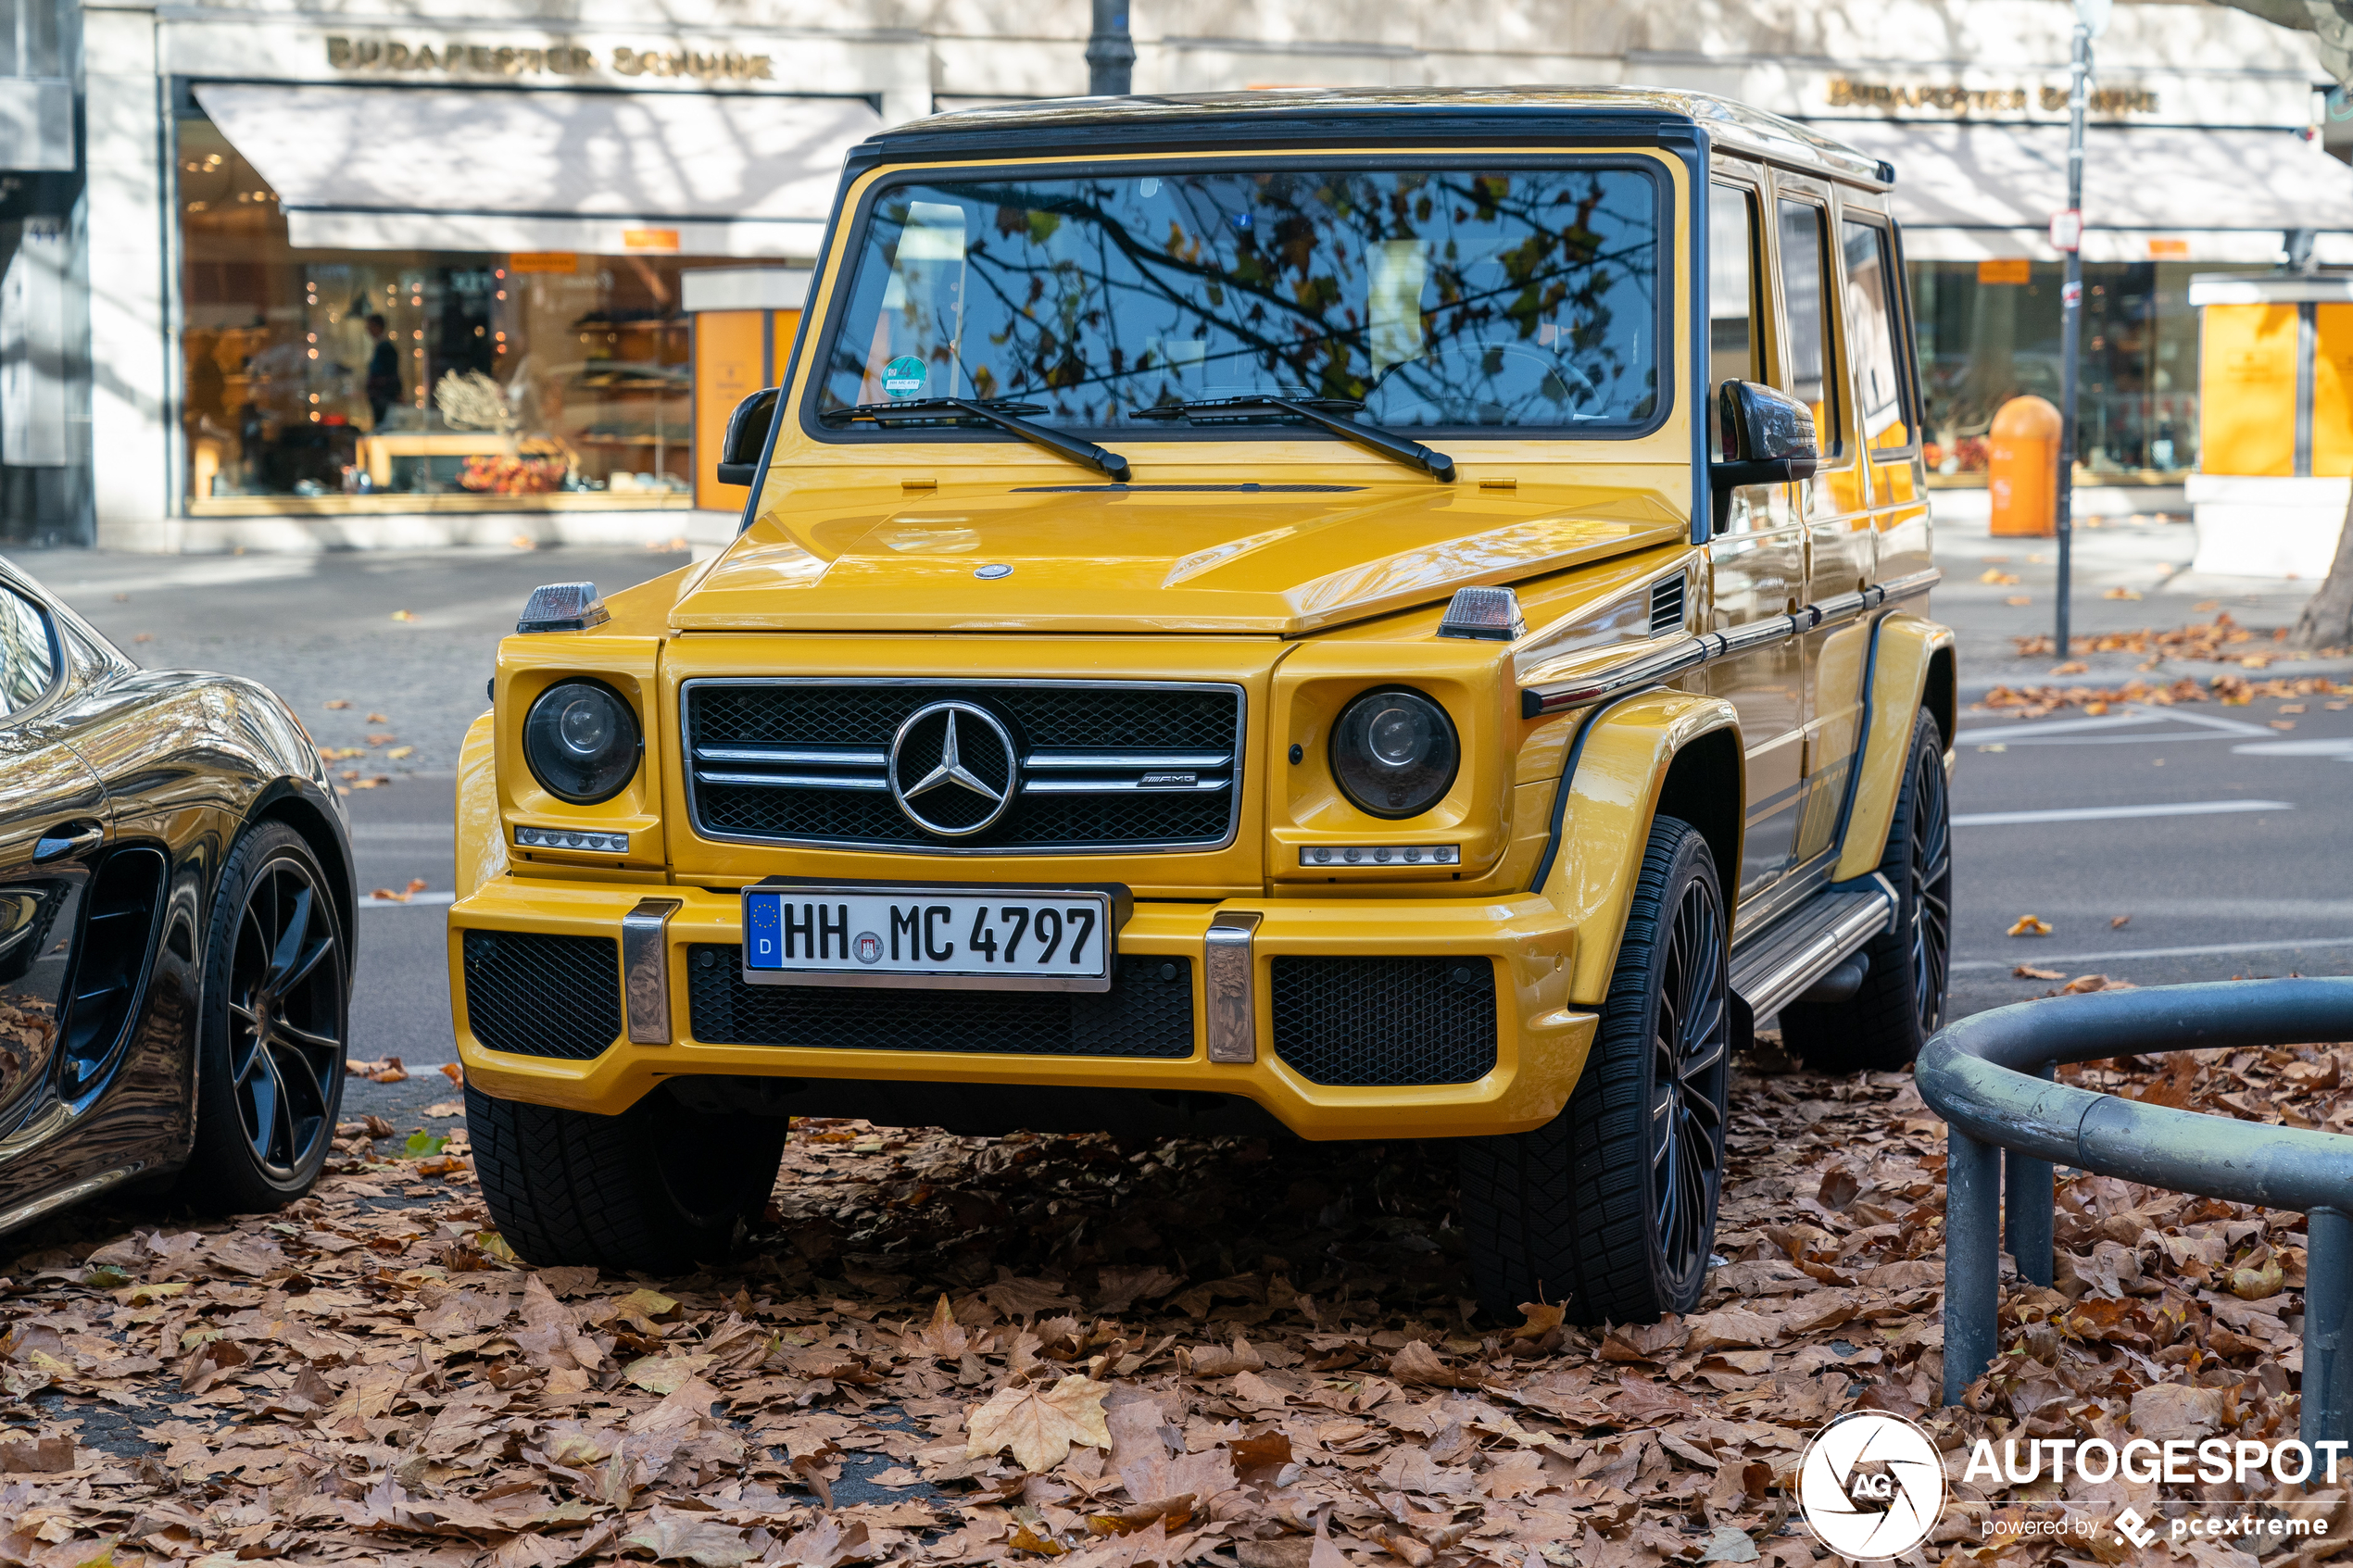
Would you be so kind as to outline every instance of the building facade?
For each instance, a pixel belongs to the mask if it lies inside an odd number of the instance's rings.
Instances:
[[[0,535],[179,552],[555,539],[656,540],[725,526],[695,506],[696,271],[804,273],[815,256],[842,150],[874,130],[947,107],[1070,94],[1086,85],[1087,0],[896,4],[889,0],[723,0],[697,8],[596,0],[422,0],[398,15],[322,0],[114,0],[75,5],[18,15],[17,78],[1,71],[0,250]],[[1643,82],[1718,92],[1817,123],[1896,167],[1941,482],[1980,483],[1992,408],[2020,391],[2056,395],[2059,258],[2045,232],[2064,194],[2068,0],[1916,0],[1911,5],[1639,4],[1634,0],[1504,0],[1484,6],[1148,1],[1133,13],[1139,93],[1335,85]],[[2125,0],[2099,47],[2086,203],[2085,467],[2108,483],[2173,483],[2196,464],[2198,343],[2188,274],[2271,270],[2291,252],[2353,263],[2353,171],[2326,154],[2312,40],[2203,0]],[[753,288],[764,310],[751,358],[774,364],[776,290]],[[739,276],[707,280],[706,299],[741,294]]]

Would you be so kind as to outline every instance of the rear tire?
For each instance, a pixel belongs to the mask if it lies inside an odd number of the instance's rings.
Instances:
[[[731,1258],[762,1210],[775,1181],[788,1126],[784,1119],[699,1112],[680,1106],[666,1088],[655,1090],[623,1113],[609,1116],[497,1098],[468,1083],[465,1097],[473,1161],[484,1199],[501,1236],[521,1258],[535,1266],[591,1265],[620,1272],[674,1273]]]
[[[1925,710],[1916,717],[1910,753],[1879,872],[1898,894],[1896,927],[1875,937],[1861,949],[1870,965],[1857,991],[1845,1001],[1830,1004],[1791,1003],[1780,1014],[1784,1047],[1816,1072],[1899,1071],[1912,1061],[1944,1020],[1947,1002],[1952,895],[1952,866],[1949,791],[1937,721]]]
[[[1486,1311],[1508,1323],[1521,1303],[1545,1299],[1565,1304],[1571,1322],[1647,1322],[1694,1307],[1705,1290],[1720,1185],[1730,1040],[1727,933],[1722,891],[1706,841],[1694,827],[1664,816],[1655,822],[1592,1052],[1567,1105],[1552,1123],[1526,1133],[1465,1141],[1460,1153],[1460,1191],[1476,1287]]]

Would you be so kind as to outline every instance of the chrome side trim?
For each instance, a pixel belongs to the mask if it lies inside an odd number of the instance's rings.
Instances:
[[[1042,779],[1023,781],[1019,793],[1025,796],[1104,794],[1130,792],[1154,794],[1214,793],[1230,788],[1229,781],[1220,778],[1196,781],[1188,784],[1149,784],[1138,780]]]
[[[1207,1054],[1211,1062],[1244,1065],[1256,1059],[1254,993],[1254,933],[1264,917],[1258,911],[1222,911],[1214,916],[1204,938],[1203,960]]]
[[[146,1160],[132,1162],[79,1181],[0,1212],[0,1235],[19,1228],[57,1210],[80,1201],[138,1175],[146,1168]]]
[[[1171,770],[1193,768],[1224,768],[1233,764],[1231,753],[1179,753],[1090,752],[1072,750],[1033,751],[1022,759],[1023,771],[1110,769]]]
[[[834,774],[818,775],[789,773],[743,773],[704,770],[697,775],[702,783],[762,787],[819,788],[831,790],[887,792],[888,784],[886,778]]]
[[[668,948],[666,930],[669,920],[684,906],[681,900],[670,898],[645,898],[622,918],[622,960],[624,1007],[628,1038],[633,1044],[667,1046],[673,1042],[668,981]]]
[[[884,768],[888,764],[888,748],[837,747],[697,746],[693,753],[695,760],[728,763]]]
[[[1794,612],[1767,617],[1725,632],[1697,634],[1638,659],[1572,681],[1522,688],[1522,719],[1532,719],[1575,711],[1675,677],[1694,669],[1808,633],[1823,625],[1851,619],[1891,602],[1927,592],[1942,578],[1941,571],[1932,569],[1803,606]]]

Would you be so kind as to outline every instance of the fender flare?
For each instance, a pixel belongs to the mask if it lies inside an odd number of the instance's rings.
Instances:
[[[1605,999],[1652,824],[1680,758],[1718,776],[1711,797],[1728,806],[1710,839],[1726,888],[1728,912],[1736,904],[1745,788],[1737,710],[1721,696],[1660,688],[1634,695],[1596,711],[1583,722],[1572,745],[1554,807],[1554,833],[1535,889],[1556,904],[1577,933],[1568,996],[1578,1005],[1598,1005]]]
[[[1952,762],[1957,696],[1954,633],[1947,627],[1898,611],[1881,618],[1873,635],[1864,746],[1832,880],[1841,883],[1876,871],[1881,859],[1901,784],[1917,715],[1924,705],[1939,721],[1948,772]]]
[[[508,869],[503,821],[496,783],[496,734],[494,711],[485,711],[470,724],[460,748],[455,788],[456,859],[456,895],[460,899],[468,897]]]

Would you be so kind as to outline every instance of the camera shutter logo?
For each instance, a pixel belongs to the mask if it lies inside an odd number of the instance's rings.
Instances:
[[[1808,1443],[1797,1481],[1798,1501],[1808,1525],[1830,1550],[1856,1562],[1879,1562],[1900,1556],[1926,1539],[1941,1515],[1946,1496],[1942,1459],[1927,1434],[1906,1419],[1878,1411],[1850,1412],[1828,1424]]]

